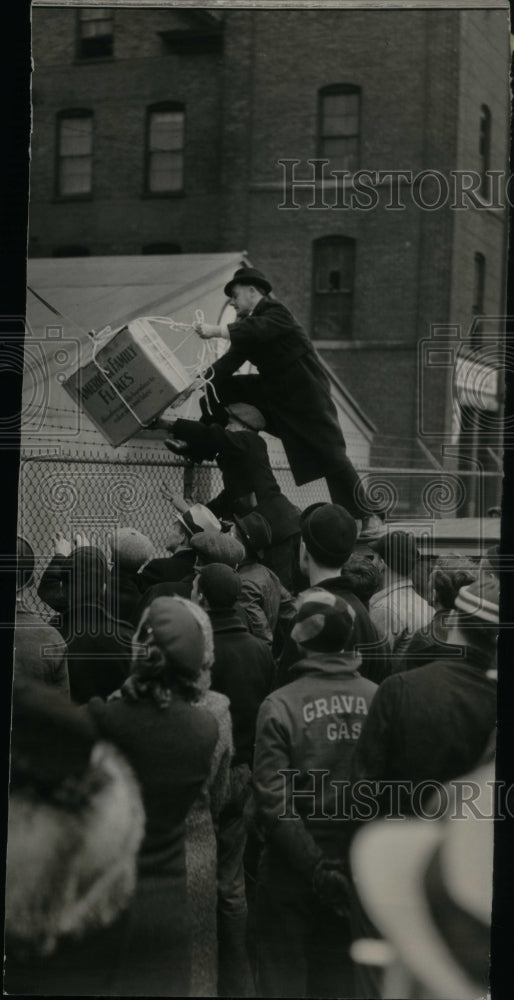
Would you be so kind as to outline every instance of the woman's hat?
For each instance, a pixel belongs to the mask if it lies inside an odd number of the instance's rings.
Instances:
[[[163,596],[155,598],[149,606],[143,623],[150,642],[163,652],[171,669],[188,678],[196,679],[202,670],[204,651],[204,641],[200,626],[186,605],[172,597]]]
[[[253,285],[265,294],[271,292],[272,288],[271,284],[259,270],[249,267],[242,267],[237,270],[229,283],[225,286],[224,291],[225,295],[229,298],[231,297],[233,288],[235,284],[244,285]]]

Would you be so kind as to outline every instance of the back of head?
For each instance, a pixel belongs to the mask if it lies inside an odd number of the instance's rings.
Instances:
[[[184,600],[162,596],[154,599],[144,612],[133,640],[133,655],[132,672],[141,689],[150,695],[163,708],[171,702],[172,692],[176,692],[187,700],[194,700],[199,694],[198,680],[203,669],[205,646],[202,628]]]
[[[233,608],[241,593],[241,578],[234,568],[220,563],[212,563],[198,569],[199,577],[198,588],[210,608],[217,610]]]
[[[499,623],[499,579],[487,561],[483,561],[478,569],[477,579],[460,589],[455,598],[455,608],[453,624],[457,626],[465,641],[468,650],[474,650],[482,658],[483,666],[488,669],[495,658]]]
[[[380,589],[381,581],[381,574],[379,568],[370,559],[367,555],[361,552],[353,552],[342,568],[341,577],[348,590],[355,594],[363,604],[367,605],[371,597]]]
[[[301,515],[301,533],[307,552],[317,564],[331,568],[337,568],[343,565],[349,557],[355,544],[357,536],[357,526],[355,520],[347,510],[340,505],[328,503],[310,505]]]
[[[23,536],[17,536],[17,547],[16,554],[17,558],[16,575],[16,587],[17,591],[22,590],[32,584],[34,579],[35,559],[33,550],[29,542]]]
[[[195,551],[200,564],[220,563],[235,568],[245,560],[245,548],[235,537],[227,533],[210,530],[206,530],[193,535],[190,541],[191,548]]]
[[[411,578],[419,557],[419,553],[414,535],[401,530],[395,531],[393,530],[380,539],[374,546],[383,559],[387,567],[402,578]]]
[[[457,553],[450,553],[438,558],[430,576],[430,584],[433,589],[435,602],[443,609],[449,611],[453,609],[456,596],[461,587],[468,585],[477,579],[477,568],[467,557]]]
[[[247,551],[250,555],[261,559],[265,551],[272,543],[272,534],[271,527],[265,517],[257,512],[252,512],[243,517],[233,517],[236,524],[243,539]]]
[[[112,540],[112,552],[114,564],[122,571],[131,572],[136,572],[149,560],[153,557],[155,553],[153,544],[149,538],[132,527],[121,527],[115,533]]]
[[[105,591],[108,575],[107,561],[103,552],[95,546],[83,546],[74,549],[68,559],[69,572],[68,593],[69,606],[92,605],[104,606]]]
[[[306,593],[306,598],[300,607],[290,636],[307,651],[323,653],[336,653],[351,649],[353,645],[354,624],[356,616],[353,608],[344,600],[326,591],[318,591],[314,589]]]

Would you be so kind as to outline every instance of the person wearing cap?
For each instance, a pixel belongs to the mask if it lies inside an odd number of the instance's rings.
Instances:
[[[241,579],[235,570],[223,564],[209,564],[199,568],[194,584],[192,597],[209,614],[214,638],[214,658],[211,675],[211,688],[227,696],[230,702],[234,744],[234,754],[231,770],[231,793],[229,802],[220,815],[218,835],[219,869],[219,893],[220,975],[218,996],[246,996],[249,978],[245,939],[246,935],[247,906],[243,860],[247,843],[247,821],[245,817],[252,795],[250,782],[253,759],[257,713],[262,702],[271,689],[274,671],[274,662],[268,645],[250,633],[234,609],[241,592]]]
[[[356,647],[362,654],[361,675],[379,684],[390,672],[389,652],[373,623],[367,610],[352,588],[351,581],[344,576],[344,569],[354,549],[357,536],[357,528],[354,517],[344,508],[336,504],[316,503],[305,509],[301,517],[300,567],[309,581],[310,587],[301,597],[312,591],[326,591],[344,599],[352,608],[355,614],[353,638]],[[291,676],[290,671],[301,656],[301,649],[290,634],[287,638],[280,658],[277,678],[279,684],[286,684]]]
[[[496,722],[496,656],[499,613],[499,579],[487,563],[481,566],[477,580],[457,591],[454,610],[448,614],[447,654],[417,669],[393,674],[380,685],[355,752],[352,764],[352,781],[407,782],[409,786],[403,790],[401,808],[408,813],[414,809],[414,788],[424,782],[447,782],[474,768],[480,759]],[[386,787],[384,803],[388,808]],[[422,796],[423,788],[415,794]]]
[[[469,558],[458,553],[450,553],[438,558],[430,574],[428,585],[431,604],[435,610],[434,615],[426,627],[415,632],[400,659],[394,664],[394,670],[403,671],[416,668],[432,661],[440,656],[446,657],[449,653],[448,640],[448,614],[454,607],[454,602],[460,588],[473,582],[477,577],[477,568]]]
[[[199,421],[184,420],[173,414],[169,418],[156,421],[156,425],[173,433],[173,440],[166,441],[167,447],[174,452],[188,457],[195,461],[216,460],[222,474],[224,490],[205,505],[221,519],[232,520],[234,514],[243,516],[254,509],[268,520],[272,530],[272,542],[265,555],[266,564],[277,574],[287,589],[292,589],[293,570],[299,539],[299,509],[282,493],[271,467],[267,446],[258,433],[266,428],[262,412],[247,403],[239,402],[227,406],[228,421],[224,427],[217,423],[206,425]]]
[[[357,518],[363,521],[363,531],[377,531],[376,519],[364,507],[365,502],[359,476],[349,458],[331,394],[328,374],[306,333],[286,307],[270,296],[272,286],[266,277],[256,268],[241,267],[224,289],[237,314],[236,321],[227,325],[195,324],[196,331],[202,338],[221,337],[230,342],[229,350],[212,365],[213,387],[222,405],[244,402],[257,407],[265,417],[267,432],[281,439],[297,486],[325,477],[333,501],[343,504]],[[247,360],[258,369],[259,374],[232,377]],[[207,400],[212,411],[214,402],[209,387],[202,406],[205,420],[209,421]]]
[[[414,535],[407,532],[392,530],[372,544],[381,558],[382,578],[380,589],[370,598],[370,615],[380,635],[386,639],[396,664],[405,651],[414,633],[421,629],[426,629],[434,615],[434,610],[416,590],[413,583],[413,576],[419,557],[419,553]]]
[[[59,614],[50,622],[59,630],[68,648],[68,669],[71,699],[81,705],[96,695],[106,697],[121,685],[129,672],[133,626],[115,617],[109,608],[108,585],[109,574],[107,560],[102,550],[88,541],[87,536],[76,534],[73,547],[59,532],[54,540],[55,554],[42,576],[37,595]]]
[[[141,595],[139,582],[141,568],[155,556],[155,548],[150,539],[131,526],[118,528],[114,533],[111,542],[112,565],[109,586],[115,613],[117,617],[129,622],[135,626],[139,619],[137,613]]]
[[[115,744],[126,756],[140,784],[146,815],[146,830],[139,857],[139,875],[123,961],[116,983],[116,994],[124,996],[188,996],[190,976],[190,942],[185,861],[185,822],[188,812],[209,775],[218,736],[218,726],[211,713],[195,703],[204,689],[206,639],[203,630],[191,610],[175,597],[156,598],[144,613],[134,636],[130,693],[106,702],[94,698],[87,706],[88,713],[103,738]]]
[[[180,583],[188,578],[185,587],[177,590],[180,596],[189,597],[192,583],[195,554],[191,548],[190,542],[193,535],[206,530],[222,532],[222,524],[203,504],[197,503],[190,505],[163,489],[162,494],[172,502],[179,512],[175,517],[171,525],[166,543],[166,550],[173,554],[168,557],[151,559],[145,566],[140,574],[139,585],[142,593],[159,583]]]
[[[241,519],[234,514],[234,535],[245,546],[245,559],[238,568],[242,583],[240,602],[247,616],[250,630],[253,634],[262,639],[276,650],[281,648],[284,636],[288,631],[290,622],[296,612],[295,604],[291,595],[281,583],[277,575],[262,562],[264,554],[271,544],[271,529],[269,523],[260,513],[253,511]]]
[[[351,823],[337,820],[337,782],[348,782],[351,759],[375,696],[376,685],[359,674],[361,655],[354,650],[355,611],[347,601],[327,592],[310,593],[300,606],[292,634],[302,651],[302,657],[295,665],[294,680],[269,695],[258,714],[254,767],[254,784],[258,814],[266,840],[258,874],[257,897],[258,943],[258,995],[265,997],[356,997],[353,967],[347,951],[351,941],[349,914],[352,892],[346,869],[347,853]]]
[[[42,618],[31,611],[26,605],[27,596],[34,583],[35,558],[32,546],[25,538],[17,536],[16,602],[14,642],[14,676],[16,680],[32,680],[53,687],[69,698],[70,690],[67,660],[67,646],[59,632],[53,627],[44,622]]]
[[[5,988],[11,995],[77,996],[113,995],[117,968],[122,956],[129,911],[136,884],[138,851],[143,837],[145,816],[138,784],[125,758],[110,744],[102,741],[86,713],[76,708],[58,692],[35,682],[15,681],[13,689],[10,786],[5,913]]]

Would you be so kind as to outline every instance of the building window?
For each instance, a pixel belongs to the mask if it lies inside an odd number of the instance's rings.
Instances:
[[[64,197],[78,197],[90,194],[92,190],[92,163],[93,117],[91,111],[79,109],[62,112],[58,117],[58,152],[57,175],[57,195]]]
[[[352,320],[355,261],[355,239],[339,236],[333,236],[315,240],[313,244],[313,311],[312,334],[315,339],[350,339],[352,335]]]
[[[166,243],[155,243],[144,245],[142,248],[142,254],[155,255],[179,254],[182,252],[180,245],[173,243]]]
[[[114,25],[114,13],[112,9],[94,7],[96,8],[85,8],[78,11],[78,57],[83,58],[100,58],[112,56],[114,37],[113,31]]]
[[[476,347],[480,345],[483,326],[477,317],[483,317],[485,308],[484,302],[485,298],[486,260],[485,256],[481,253],[477,252],[474,256],[474,279],[473,296],[472,313],[475,321],[473,327],[471,342],[472,346]]]
[[[54,258],[75,257],[82,257],[89,256],[90,252],[89,248],[79,245],[70,245],[54,248],[52,255]]]
[[[484,104],[481,107],[479,134],[480,177],[481,175],[480,193],[485,200],[488,196],[489,192],[489,178],[488,173],[490,166],[491,123],[491,113],[489,107]]]
[[[169,103],[148,108],[146,159],[146,193],[157,194],[177,193],[183,190],[184,134],[185,113],[183,104]]]
[[[345,170],[353,173],[358,169],[360,155],[359,151],[360,139],[360,111],[361,93],[360,88],[349,84],[339,84],[322,88],[319,93],[318,128],[318,154],[320,158],[329,159],[329,170]]]

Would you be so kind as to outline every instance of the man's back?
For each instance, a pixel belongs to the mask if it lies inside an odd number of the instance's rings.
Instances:
[[[235,764],[247,763],[252,767],[256,720],[260,705],[271,689],[274,669],[274,662],[268,645],[249,632],[236,613],[212,610],[210,614],[214,637],[215,659],[211,673],[213,689],[226,695],[230,701],[235,751]]]
[[[353,760],[353,779],[409,780],[414,783],[430,780],[444,782],[464,774],[475,766],[495,725],[497,684],[478,666],[468,660],[442,659],[412,671],[393,675],[380,686]]]

